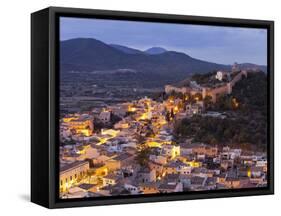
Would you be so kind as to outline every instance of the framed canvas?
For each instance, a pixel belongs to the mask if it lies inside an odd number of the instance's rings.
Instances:
[[[180,200],[273,194],[274,181],[273,120],[274,32],[274,21],[236,19],[98,10],[51,7],[31,14],[31,102],[31,202],[50,208]]]

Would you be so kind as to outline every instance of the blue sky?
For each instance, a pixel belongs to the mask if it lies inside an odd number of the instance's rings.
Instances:
[[[228,64],[233,64],[234,62],[243,63],[252,63],[266,65],[267,61],[267,31],[264,29],[242,28],[228,27],[222,27],[195,25],[157,23],[145,22],[127,21],[107,20],[101,19],[71,18],[63,17],[60,21],[60,39],[64,40],[81,37],[86,38],[94,38],[102,41],[108,44],[119,44],[143,50],[156,46],[162,47],[168,50],[183,52],[195,58],[217,63]]]

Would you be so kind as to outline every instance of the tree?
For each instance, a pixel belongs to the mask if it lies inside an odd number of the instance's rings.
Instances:
[[[175,116],[173,108],[171,110],[170,116],[173,120]]]
[[[137,133],[136,132],[135,137],[137,140],[138,144],[143,144],[145,142],[145,138],[139,134]]]
[[[170,122],[170,115],[169,111],[167,111],[165,117],[166,121],[169,122]]]
[[[204,100],[204,104],[207,110],[208,109],[211,107],[212,107],[213,103],[212,100],[212,96],[208,95],[204,98],[203,102]]]
[[[139,164],[144,167],[147,167],[148,165],[149,160],[149,156],[151,152],[149,148],[144,148],[140,150],[137,154],[136,159]]]
[[[202,99],[202,94],[201,93],[197,93],[192,96],[192,101],[193,103],[199,101],[203,100]]]
[[[192,98],[190,93],[188,92],[189,93],[185,93],[183,96],[183,101],[186,102],[190,102],[191,98]]]
[[[146,137],[155,137],[155,134],[153,130],[151,129],[153,128],[147,127],[146,132]]]
[[[117,115],[116,115],[112,113],[111,114],[111,121],[112,125],[113,125],[118,122],[122,120],[122,118]]]

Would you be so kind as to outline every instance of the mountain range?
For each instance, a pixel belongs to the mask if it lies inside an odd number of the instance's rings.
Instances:
[[[159,47],[153,47],[144,51],[116,44],[107,44],[101,41],[91,38],[76,38],[74,39],[66,40],[60,42],[60,66],[63,73],[71,71],[87,72],[125,69],[126,70],[132,70],[141,73],[150,74],[168,77],[178,76],[183,78],[195,73],[204,73],[216,70],[231,70],[231,65],[218,64],[194,58],[184,53],[173,51],[167,51],[166,49]],[[266,66],[265,66],[246,63],[238,65],[242,68],[253,68],[262,70],[266,72]]]

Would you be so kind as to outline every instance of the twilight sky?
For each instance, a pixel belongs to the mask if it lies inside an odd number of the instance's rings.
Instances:
[[[81,37],[86,38],[94,38],[102,41],[108,44],[116,44],[123,45],[143,50],[156,46],[162,47],[168,50],[183,52],[195,58],[212,62],[226,64],[233,64],[234,62],[243,63],[251,63],[267,65],[267,33],[266,29],[241,28],[231,27],[220,27],[196,25],[155,23],[147,22],[125,21],[119,21],[99,19],[75,18],[70,18],[64,17],[60,19],[60,39],[64,40]]]

